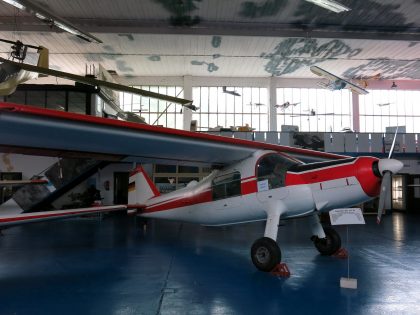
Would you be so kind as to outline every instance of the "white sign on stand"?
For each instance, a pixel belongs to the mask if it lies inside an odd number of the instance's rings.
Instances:
[[[335,209],[329,212],[331,224],[334,225],[346,225],[347,233],[347,248],[349,243],[348,230],[348,225],[361,224],[365,224],[365,221],[362,212],[360,208],[343,208],[339,209]],[[351,278],[349,277],[350,271],[350,254],[347,259],[348,263],[348,274],[347,278],[343,277],[340,280],[340,287],[345,288],[353,289],[357,289],[357,279]]]
[[[335,209],[329,212],[331,223],[333,225],[346,225],[361,224],[365,224],[365,221],[362,212],[360,208],[341,208],[339,209]]]

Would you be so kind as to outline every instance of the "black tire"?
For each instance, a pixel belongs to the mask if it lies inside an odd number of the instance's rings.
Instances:
[[[326,235],[326,239],[321,239],[316,236],[313,236],[312,239],[316,248],[321,254],[322,255],[328,255],[328,256],[332,255],[338,251],[341,247],[341,239],[339,235],[333,228],[329,227],[323,227],[324,231]]]
[[[279,247],[275,241],[268,237],[264,237],[255,241],[252,246],[251,251],[251,255],[252,261],[256,268],[260,270],[260,271],[269,272],[274,269],[275,266],[280,263],[281,259],[281,252]]]

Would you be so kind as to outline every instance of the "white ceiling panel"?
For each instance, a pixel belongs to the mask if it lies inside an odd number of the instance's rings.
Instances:
[[[122,77],[159,76],[259,77],[316,78],[308,69],[313,65],[318,65],[333,73],[350,79],[368,77],[379,73],[383,79],[401,79],[420,80],[420,20],[420,2],[415,0],[375,1],[339,0],[345,5],[353,9],[349,12],[337,14],[318,7],[306,1],[266,0],[252,1],[230,0],[131,0],[121,1],[99,0],[42,0],[32,0],[102,40],[102,44],[88,43],[72,35],[43,25],[41,21],[0,1],[0,37],[11,40],[19,40],[29,44],[47,46],[50,50],[50,63],[52,68],[84,75],[86,66],[101,64],[107,69],[114,70]],[[10,44],[0,44],[0,53],[4,58],[10,51]],[[34,54],[28,56],[26,62],[34,62]]]

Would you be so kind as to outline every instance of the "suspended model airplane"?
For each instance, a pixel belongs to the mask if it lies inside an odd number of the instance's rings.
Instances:
[[[291,103],[288,101],[282,104],[278,104],[274,105],[274,107],[282,109],[280,110],[283,111],[284,111],[291,106],[295,106],[299,104],[300,104],[300,102],[292,103]]]
[[[370,93],[366,90],[352,83],[316,66],[311,66],[310,68],[311,72],[312,72],[317,75],[326,78],[328,81],[328,83],[322,82],[317,83],[322,87],[333,91],[336,90],[340,90],[346,88],[358,94],[366,94]]]
[[[222,87],[222,92],[228,94],[235,96],[241,96],[241,94],[240,94],[235,90],[227,90],[227,87],[225,86]]]
[[[92,77],[81,76],[70,73],[49,69],[48,50],[44,47],[38,47],[24,44],[20,41],[14,42],[6,40],[0,40],[6,42],[14,44],[12,45],[11,59],[16,59],[20,62],[10,60],[0,57],[0,96],[12,94],[16,89],[18,85],[32,79],[36,79],[38,75],[58,77],[98,87],[103,87],[118,91],[126,92],[179,104],[192,110],[196,110],[196,106],[192,105],[192,101],[180,98],[157,93],[102,80],[98,80]],[[39,54],[38,62],[37,66],[23,63],[28,47],[37,49]]]
[[[260,271],[271,271],[281,260],[281,252],[277,242],[279,220],[308,217],[308,234],[321,254],[330,255],[337,251],[341,244],[340,235],[330,227],[321,225],[318,215],[336,208],[346,207],[359,204],[380,195],[378,222],[382,215],[386,195],[390,193],[391,174],[397,173],[404,165],[396,159],[379,159],[375,157],[350,157],[322,152],[264,143],[146,125],[5,103],[0,103],[0,151],[66,156],[66,154],[86,156],[90,154],[100,155],[103,160],[145,163],[174,163],[192,165],[204,164],[218,167],[200,182],[192,181],[184,188],[164,195],[160,194],[140,165],[131,174],[129,181],[129,205],[124,205],[116,210],[136,209],[140,217],[172,220],[216,226],[256,221],[266,221],[264,236],[254,242],[251,249],[251,260]],[[42,212],[15,216],[0,217],[0,226],[51,218],[56,213]],[[311,159],[318,162],[306,164],[296,158]]]

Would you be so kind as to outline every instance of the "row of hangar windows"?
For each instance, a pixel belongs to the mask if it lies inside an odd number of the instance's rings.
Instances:
[[[256,131],[279,131],[270,129],[270,116],[275,115],[277,130],[283,125],[297,126],[300,131],[337,132],[354,128],[353,97],[348,90],[333,91],[311,88],[276,88],[276,105],[274,109],[269,107],[267,88],[251,87],[193,87],[193,104],[200,108],[192,114],[192,119],[196,121],[198,131],[207,131],[217,127],[228,128],[247,125]],[[372,90],[368,95],[358,96],[358,119],[360,132],[385,132],[386,126],[404,126],[407,133],[420,133],[420,91],[396,90]],[[96,95],[97,89],[84,85],[73,86],[65,85],[21,85],[13,95],[3,97],[4,101],[84,114],[102,114],[108,116]],[[183,125],[182,106],[127,93],[119,93],[119,104],[123,111],[128,111],[143,117],[146,123],[181,129]],[[143,89],[178,97],[183,97],[183,87],[157,86],[138,86]]]

